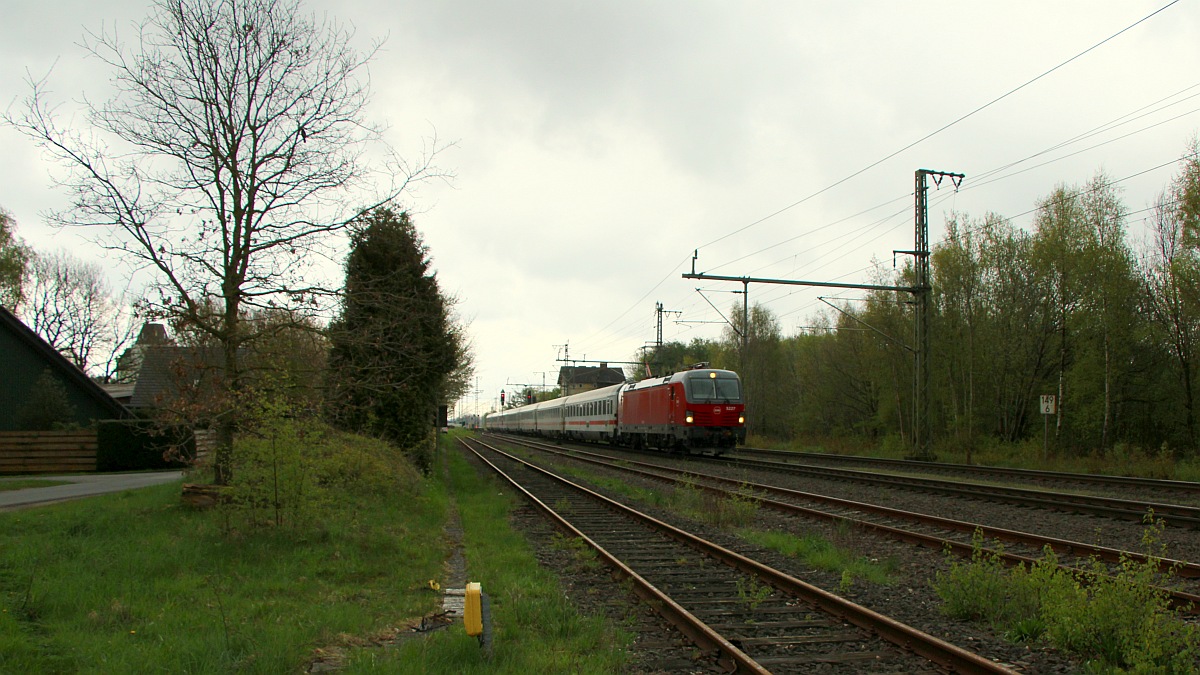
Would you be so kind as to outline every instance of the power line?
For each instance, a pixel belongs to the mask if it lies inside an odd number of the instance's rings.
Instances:
[[[727,233],[705,244],[701,248],[709,247],[729,237],[742,232],[783,213],[858,176],[979,113],[1102,46],[1176,4],[1180,1],[1174,0],[1110,36],[1029,80],[888,155],[805,197],[742,227]],[[1152,114],[1183,101],[1178,101],[1130,119],[1124,119],[1181,94],[1200,84],[1193,86],[1154,102],[1096,128],[1023,159],[983,173],[982,175],[992,175],[1044,154]],[[898,197],[855,214],[824,225],[803,235],[790,238],[763,249],[720,264],[715,269],[743,260],[783,244],[789,243],[803,236],[810,236],[813,232],[836,225],[879,208],[904,197]],[[678,264],[663,278],[627,309],[589,337],[590,340],[604,333],[643,302],[649,295],[657,290],[685,263],[686,259]],[[1074,153],[1069,154],[1037,166],[1042,166],[1121,139],[1194,112],[1187,113]],[[992,179],[982,184],[988,184],[1038,167],[1031,167],[1020,172]],[[635,323],[640,323],[642,319],[638,319],[615,333],[625,333],[625,329],[632,328]],[[621,335],[613,335],[613,339],[604,345],[611,344],[620,339]],[[972,182],[971,187],[982,187],[979,182]],[[1025,215],[1037,209],[1020,214]]]
[[[998,223],[1011,223],[1019,218],[1036,213],[1046,207],[1063,203],[1067,200],[1074,199],[1089,193],[1095,192],[1108,186],[1117,185],[1141,176],[1190,159],[1196,158],[1200,153],[1192,153],[1179,158],[1174,159],[1134,173],[1118,180],[1106,181],[1101,185],[1090,188],[1079,189],[1072,193],[1063,195],[1061,198],[1043,203],[1028,210],[1010,217],[999,219]],[[970,231],[977,233],[982,230],[972,227]]]
[[[1147,112],[1146,110],[1198,87],[1197,83],[1108,121],[1092,129],[1020,159],[978,173],[976,178],[960,191],[967,192],[1040,168],[1121,140],[1193,114],[1200,111],[1200,107],[1122,135],[1023,169],[996,177],[998,173],[1072,144],[1167,109],[1197,97],[1200,93],[1194,94]],[[910,199],[912,194],[908,193],[846,217],[827,223],[809,231],[772,244],[756,251],[709,268],[713,271],[841,223],[896,201]]]
[[[964,192],[977,189],[1095,149],[1130,137],[1137,134],[1199,112],[1200,108],[1192,110],[1138,129],[1080,150],[1057,157],[1048,161],[1000,176],[996,176],[997,173],[1076,142],[1096,135],[1104,130],[1110,130],[1129,122],[1147,116],[1141,115],[1129,120],[1125,119],[1149,107],[1183,93],[1200,85],[1196,84],[1134,111],[1123,115],[1096,128],[1026,157],[980,173],[982,177],[995,176],[989,180],[975,180],[959,191]],[[832,222],[805,233],[781,241],[730,261],[715,266],[710,269],[715,270],[757,254],[788,243],[870,211],[892,202],[912,197],[910,193],[847,217]],[[1196,93],[1170,105],[1175,105],[1200,95]],[[1145,173],[1161,168],[1164,164],[1140,173]],[[1151,112],[1159,112],[1171,106],[1164,106]],[[1140,174],[1128,177],[1132,178]]]
[[[1066,140],[1026,157],[992,169],[975,174],[970,186],[975,187],[992,182],[988,180],[991,176],[1040,156],[1068,146],[1075,143],[1162,111],[1197,97],[1200,93],[1194,94],[1147,112],[1146,110],[1200,86],[1199,82],[1141,107]],[[1171,121],[1185,115],[1181,115],[1165,121]],[[1126,136],[1122,136],[1107,142],[1113,142]],[[1158,125],[1148,127],[1143,127],[1140,132]],[[1194,110],[1186,114],[1197,112]]]
[[[966,190],[979,188],[1053,163],[1071,157],[1090,151],[1103,146],[1132,136],[1145,131],[1199,112],[1199,108],[1181,114],[1103,142],[1094,145],[1021,170],[978,183],[972,183]],[[1014,166],[1038,156],[1043,153],[1039,153],[1013,163],[1007,166]]]
[[[1033,78],[918,139],[884,157],[805,197],[742,227],[727,233],[701,246],[705,248],[760,224],[816,197],[864,173],[977,114],[1093,51],[1176,4],[1182,0],[1173,0],[1166,5]]]

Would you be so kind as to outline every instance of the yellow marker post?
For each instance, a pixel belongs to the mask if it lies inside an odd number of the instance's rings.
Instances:
[[[482,591],[480,582],[469,582],[466,586],[464,600],[464,625],[468,636],[480,636],[483,632],[482,599]]]

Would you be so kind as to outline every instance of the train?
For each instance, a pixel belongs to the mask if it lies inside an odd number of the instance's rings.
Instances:
[[[527,434],[562,440],[602,442],[639,449],[652,449],[693,454],[719,455],[745,442],[745,408],[741,381],[736,372],[699,365],[667,376],[620,384],[559,398],[508,409],[484,416],[484,430],[489,431]]]

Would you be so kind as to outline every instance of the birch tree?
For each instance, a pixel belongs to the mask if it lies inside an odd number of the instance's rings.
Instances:
[[[38,253],[33,255],[30,265],[25,298],[20,314],[28,326],[83,371],[88,372],[102,366],[106,372],[92,374],[109,375],[117,353],[126,346],[130,335],[131,317],[111,290],[99,265],[82,261],[64,250],[48,254]]]

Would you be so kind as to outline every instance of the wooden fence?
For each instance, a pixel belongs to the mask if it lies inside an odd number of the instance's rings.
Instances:
[[[62,473],[96,471],[97,435],[95,431],[80,431],[58,432],[42,431],[38,432],[0,432],[0,475],[34,473]]]

